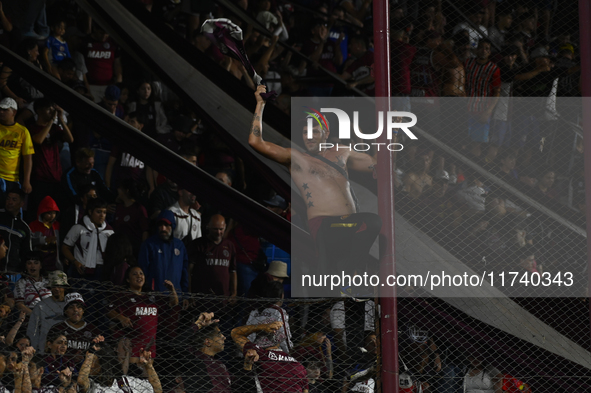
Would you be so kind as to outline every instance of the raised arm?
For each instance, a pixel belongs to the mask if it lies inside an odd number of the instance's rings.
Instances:
[[[249,135],[249,145],[256,151],[265,157],[289,167],[291,163],[291,149],[282,147],[272,143],[264,141],[262,137],[262,118],[265,102],[260,94],[266,92],[266,87],[263,85],[259,85],[255,93],[257,103]]]
[[[164,283],[165,287],[170,291],[170,295],[169,306],[173,307],[179,304],[179,301],[177,293],[174,286],[172,282],[168,280],[165,280]]]
[[[153,366],[153,361],[151,357],[151,352],[142,350],[140,352],[139,364],[143,367],[147,374],[149,383],[151,384],[155,393],[162,393],[163,391],[159,378]]]
[[[85,393],[89,390],[90,386],[90,382],[89,377],[91,369],[96,357],[95,352],[100,350],[100,343],[104,341],[104,337],[100,335],[93,339],[93,345],[89,349],[87,353],[84,361],[79,372],[77,381],[80,393]]]
[[[283,322],[274,322],[269,324],[247,325],[235,328],[231,332],[231,336],[233,340],[242,351],[245,345],[250,341],[247,337],[251,334],[259,332],[273,333],[283,326]]]

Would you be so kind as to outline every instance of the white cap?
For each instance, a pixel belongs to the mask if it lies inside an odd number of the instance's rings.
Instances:
[[[2,109],[6,109],[10,108],[16,110],[18,110],[18,106],[16,102],[13,98],[7,97],[0,101],[0,108]]]

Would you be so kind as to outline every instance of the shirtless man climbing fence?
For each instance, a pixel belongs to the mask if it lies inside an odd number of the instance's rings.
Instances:
[[[262,118],[265,102],[260,94],[266,91],[265,86],[259,85],[255,94],[257,104],[249,136],[249,143],[258,153],[287,167],[306,205],[309,230],[316,242],[318,261],[314,274],[340,274],[342,270],[348,274],[364,272],[369,250],[381,228],[381,219],[373,213],[358,213],[356,203],[348,178],[348,169],[372,173],[376,162],[376,158],[367,154],[340,148],[320,149],[321,144],[326,142],[331,131],[313,121],[313,138],[308,140],[306,122],[302,121],[302,135],[306,151],[302,152],[294,148],[285,148],[263,140],[262,133]]]

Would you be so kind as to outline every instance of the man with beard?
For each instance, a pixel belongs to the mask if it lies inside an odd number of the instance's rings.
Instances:
[[[171,211],[163,211],[159,216],[157,220],[158,233],[147,239],[141,246],[138,260],[139,264],[146,276],[146,281],[149,288],[153,290],[162,292],[167,290],[163,281],[168,280],[172,282],[177,292],[188,292],[189,288],[188,257],[186,249],[182,241],[173,236],[173,231],[176,226],[176,221],[174,215]]]

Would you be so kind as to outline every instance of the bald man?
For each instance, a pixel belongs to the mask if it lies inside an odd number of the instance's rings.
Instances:
[[[207,226],[207,236],[191,241],[188,248],[189,255],[191,282],[191,292],[196,293],[211,294],[235,297],[237,292],[236,252],[233,243],[223,238],[226,227],[226,223],[223,215],[215,214],[211,218]]]

